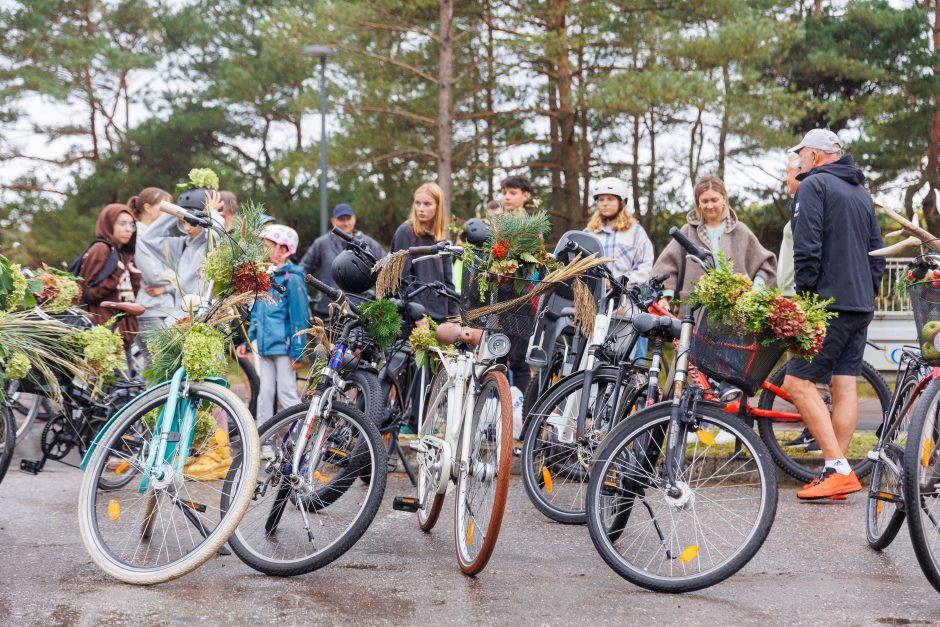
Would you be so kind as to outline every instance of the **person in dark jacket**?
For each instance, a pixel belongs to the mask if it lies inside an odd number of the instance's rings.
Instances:
[[[322,281],[332,287],[338,287],[332,276],[332,265],[334,258],[346,249],[346,242],[338,236],[332,233],[326,233],[315,240],[309,247],[301,260],[300,265],[306,273],[316,275]],[[375,240],[356,229],[356,217],[350,205],[343,203],[336,205],[333,211],[331,222],[332,226],[338,228],[348,234],[365,242],[377,261],[386,255],[379,244]],[[327,318],[330,301],[318,292],[314,304],[314,313],[323,319]]]
[[[436,183],[426,183],[418,188],[414,195],[410,219],[398,227],[392,239],[391,253],[415,246],[429,246],[446,239],[444,219],[443,192]],[[404,270],[403,277],[425,282],[441,281],[453,289],[453,271],[452,260],[439,257],[413,264],[409,258]],[[456,303],[430,291],[425,291],[414,299],[424,306],[428,315],[437,322],[441,322],[458,313]]]
[[[869,252],[883,246],[871,196],[863,186],[864,176],[850,155],[842,156],[842,142],[834,132],[814,128],[790,151],[799,154],[799,184],[790,213],[794,247],[794,272],[796,292],[816,294],[821,299],[835,299],[828,308],[839,315],[830,320],[823,347],[811,362],[797,356],[789,363],[784,385],[823,453],[826,465],[819,477],[797,495],[801,499],[839,498],[862,489],[846,457],[847,448],[856,426],[858,416],[856,382],[866,342],[867,328],[873,317],[874,302],[885,266],[884,258],[868,256]],[[830,383],[833,405],[831,415],[816,389],[816,383]]]
[[[134,263],[136,243],[136,222],[131,210],[124,204],[108,204],[99,214],[96,226],[96,237],[107,242],[98,241],[84,255],[79,274],[87,283],[92,282],[105,266],[113,248],[118,252],[118,265],[110,274],[92,287],[82,286],[86,290],[89,316],[95,324],[104,325],[115,315],[115,311],[99,306],[104,301],[135,302],[135,295],[140,288],[142,275]],[[138,317],[126,315],[118,320],[116,327],[123,337],[125,347],[129,347],[134,340],[139,328]]]

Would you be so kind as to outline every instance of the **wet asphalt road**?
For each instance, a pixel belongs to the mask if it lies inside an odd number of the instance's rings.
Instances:
[[[475,579],[464,577],[455,564],[452,534],[452,509],[449,502],[436,529],[429,536],[417,529],[413,515],[390,510],[393,495],[411,493],[404,474],[391,475],[383,508],[362,540],[344,556],[321,571],[291,579],[277,579],[257,574],[233,556],[215,558],[195,572],[176,581],[151,588],[134,587],[108,579],[87,557],[77,532],[76,508],[80,472],[53,462],[37,477],[19,472],[19,454],[0,488],[0,623],[17,625],[236,624],[606,624],[617,625],[661,623],[710,626],[735,624],[890,625],[940,623],[940,596],[926,582],[915,560],[905,527],[890,549],[879,555],[866,546],[863,525],[863,497],[856,495],[844,504],[803,504],[796,502],[793,487],[783,486],[775,526],[758,556],[734,577],[710,589],[680,596],[656,594],[634,587],[611,571],[598,556],[584,527],[556,525],[541,516],[528,501],[518,477],[514,475],[509,505],[497,549],[487,569]]]

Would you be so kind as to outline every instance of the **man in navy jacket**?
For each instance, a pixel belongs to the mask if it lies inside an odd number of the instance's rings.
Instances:
[[[839,315],[830,320],[823,346],[811,363],[797,356],[789,363],[784,386],[823,453],[826,465],[818,478],[797,495],[801,499],[843,498],[848,494],[862,489],[845,456],[858,419],[856,382],[866,342],[867,328],[873,317],[874,306],[885,264],[882,257],[871,257],[867,254],[883,245],[871,197],[863,186],[864,176],[850,155],[842,156],[842,143],[834,132],[814,128],[791,151],[799,155],[800,184],[791,208],[791,218],[794,246],[794,274],[797,293],[816,293],[821,300],[832,298],[834,302],[828,307]],[[829,383],[833,401],[831,416],[816,388],[816,383]]]

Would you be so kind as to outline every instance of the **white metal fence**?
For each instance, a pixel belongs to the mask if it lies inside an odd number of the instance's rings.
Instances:
[[[896,286],[898,281],[907,270],[907,265],[913,259],[908,257],[902,258],[896,257],[886,259],[886,269],[881,282],[881,287],[875,303],[876,313],[903,313],[911,315],[910,302],[907,290],[897,290]]]

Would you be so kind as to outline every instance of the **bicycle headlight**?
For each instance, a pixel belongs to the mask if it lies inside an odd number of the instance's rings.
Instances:
[[[499,358],[504,356],[510,351],[510,343],[509,339],[506,335],[499,333],[488,334],[486,341],[486,347],[488,352],[492,354],[494,358]]]

